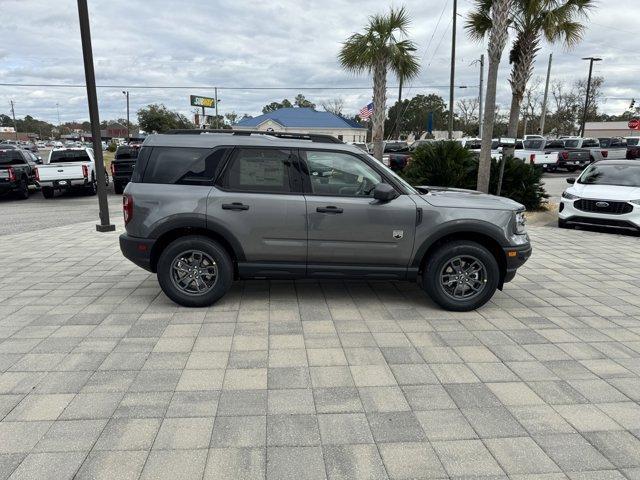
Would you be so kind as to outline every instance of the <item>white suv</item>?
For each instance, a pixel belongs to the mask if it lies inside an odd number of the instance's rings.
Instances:
[[[562,228],[574,226],[586,226],[609,227],[627,230],[640,231],[640,162],[632,160],[605,160],[594,163],[587,167],[577,179],[568,178],[567,182],[572,184],[562,195],[558,216],[558,225]]]

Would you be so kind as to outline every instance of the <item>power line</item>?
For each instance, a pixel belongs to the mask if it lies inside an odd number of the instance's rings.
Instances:
[[[231,87],[223,86],[216,86],[220,90],[371,90],[371,86],[338,87],[334,86],[275,86],[271,87],[259,86]],[[180,89],[207,90],[214,89],[213,85],[206,86],[198,85],[117,85],[108,84],[104,85],[96,85],[97,88],[111,88],[118,89],[122,88],[129,89]],[[13,87],[64,88],[85,88],[84,84],[54,84],[8,83],[0,83],[0,86]],[[449,88],[449,85],[419,85],[411,88]],[[456,85],[457,88],[477,88],[477,85]],[[386,88],[398,88],[398,85],[390,85]]]

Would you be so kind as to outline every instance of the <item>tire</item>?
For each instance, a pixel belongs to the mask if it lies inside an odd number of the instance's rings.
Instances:
[[[434,252],[427,261],[423,274],[422,286],[431,299],[446,310],[455,311],[469,311],[474,310],[482,306],[490,300],[494,294],[500,281],[500,270],[496,258],[484,246],[472,241],[461,240],[451,242],[443,245]],[[446,288],[442,276],[451,278],[457,275],[450,262],[456,259],[462,259],[462,270],[479,265],[483,269],[467,277],[466,277],[479,291],[475,293],[470,292],[471,287],[455,280]],[[458,286],[462,289],[458,299],[452,293],[458,292]],[[454,288],[454,292],[446,290]]]
[[[85,187],[85,191],[86,195],[93,196],[97,194],[97,182],[94,176],[92,174],[91,182]]]
[[[44,197],[44,198],[49,199],[53,198],[54,196],[54,189],[51,187],[42,187],[41,190]]]
[[[114,181],[113,183],[114,187],[114,193],[117,194],[122,194],[124,189],[122,184],[119,182]]]
[[[187,307],[204,307],[209,306],[225,295],[231,286],[233,281],[234,266],[229,254],[221,245],[206,237],[193,235],[177,239],[168,245],[161,253],[157,266],[157,278],[164,293],[172,300],[180,305]],[[186,274],[188,270],[199,262],[188,252],[199,252],[205,255],[200,262],[200,268],[204,265],[211,265],[213,261],[218,272],[215,279],[210,286],[206,283],[211,281],[211,276],[201,275],[198,283],[188,279]],[[178,286],[178,279],[186,283],[182,288]],[[206,291],[199,293],[192,291],[197,288],[204,290],[206,286]],[[179,278],[179,268],[185,275]],[[180,261],[181,258],[186,260]]]
[[[21,178],[18,190],[16,190],[15,195],[17,199],[24,200],[29,198],[29,194],[28,183],[25,177]]]

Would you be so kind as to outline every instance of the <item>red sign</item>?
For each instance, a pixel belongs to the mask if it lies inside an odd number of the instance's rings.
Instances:
[[[640,130],[640,119],[631,119],[628,123],[628,128],[631,129],[636,130]]]

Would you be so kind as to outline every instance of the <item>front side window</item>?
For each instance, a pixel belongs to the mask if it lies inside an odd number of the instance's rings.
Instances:
[[[233,191],[263,193],[288,193],[292,192],[291,183],[291,156],[289,150],[249,148],[240,148],[230,162],[222,176],[220,184],[223,188]]]
[[[322,151],[306,151],[306,162],[309,175],[312,193],[320,195],[345,196],[371,196],[376,185],[383,181],[381,175],[359,158],[346,153]]]
[[[200,148],[154,147],[148,160],[143,179],[144,183],[192,185],[212,185],[225,154],[227,150],[223,147],[212,151],[208,149]]]

